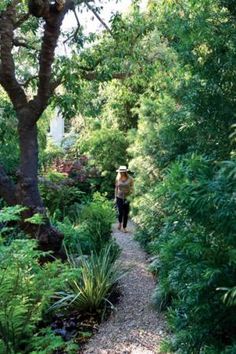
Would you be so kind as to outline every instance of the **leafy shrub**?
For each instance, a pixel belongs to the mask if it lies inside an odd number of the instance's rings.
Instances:
[[[232,288],[235,284],[236,269],[235,252],[235,228],[236,208],[234,192],[236,186],[233,172],[235,167],[233,161],[216,166],[209,160],[204,157],[193,155],[174,163],[166,172],[164,180],[153,191],[153,210],[157,211],[156,216],[160,221],[149,219],[150,210],[147,205],[141,209],[143,224],[140,224],[140,235],[151,225],[150,236],[147,240],[149,250],[155,254],[159,254],[159,262],[152,265],[158,275],[160,282],[154,298],[159,309],[169,307],[169,323],[176,334],[171,344],[171,350],[183,353],[221,353],[227,345],[232,345],[235,339],[236,330],[234,320],[236,314],[234,307],[229,307],[224,304],[222,292],[216,290],[222,287]],[[233,299],[227,294],[224,299]],[[160,205],[163,213],[158,213]],[[140,221],[138,213],[136,217]]]
[[[101,128],[90,132],[84,138],[79,140],[78,145],[78,149],[83,153],[89,156],[89,161],[90,165],[96,168],[100,173],[100,177],[98,177],[96,183],[99,187],[99,191],[108,193],[109,197],[114,195],[114,185],[115,181],[116,171],[119,165],[126,164],[127,158],[126,150],[128,146],[128,142],[123,132],[113,128]]]
[[[51,216],[56,212],[58,219],[62,219],[67,215],[72,215],[73,218],[79,204],[83,201],[84,193],[77,188],[74,184],[73,180],[67,178],[64,174],[57,172],[51,172],[47,174],[46,178],[41,178],[40,185],[40,191],[45,204],[49,211]]]
[[[95,193],[92,200],[81,206],[77,219],[73,222],[67,217],[61,222],[55,220],[55,223],[59,229],[64,235],[64,241],[66,249],[71,253],[75,254],[81,251],[84,254],[90,254],[92,251],[98,253],[111,239],[111,228],[115,218],[115,214],[112,203],[98,193]],[[114,252],[116,252],[117,245],[113,243]]]
[[[73,180],[75,186],[84,192],[90,194],[96,190],[96,180],[99,179],[100,175],[96,167],[91,167],[89,164],[89,160],[87,156],[83,155],[79,157],[77,156],[72,159],[68,159],[67,155],[64,159],[59,159],[55,160],[51,167],[55,171],[62,173],[72,180]]]
[[[36,250],[36,242],[31,240],[15,240],[7,247],[0,243],[0,266],[1,270],[0,287],[0,343],[1,353],[17,353],[25,352],[27,346],[35,330],[36,326],[41,319],[43,311],[48,307],[52,294],[61,282],[59,275],[61,270],[60,263],[47,264],[42,268],[39,263],[39,259],[42,253]]]
[[[78,218],[77,221],[77,225],[76,223],[72,223],[69,218],[65,217],[62,222],[56,221],[56,225],[59,230],[63,233],[64,237],[64,244],[66,249],[69,253],[76,254],[80,252],[84,254],[90,254],[91,252],[94,248],[87,224],[88,223],[84,222],[80,224],[78,224]]]
[[[90,236],[91,241],[93,245],[93,249],[98,253],[103,247],[111,238],[111,229],[112,225],[115,220],[115,212],[111,202],[109,201],[103,196],[96,192],[93,196],[93,200],[82,209],[80,217],[81,223],[86,222],[86,226]]]
[[[44,172],[48,171],[51,167],[55,160],[56,161],[58,159],[63,158],[65,152],[64,151],[61,147],[57,145],[50,139],[48,139],[46,149],[43,149],[40,153],[39,157],[39,161],[41,168]]]
[[[57,350],[62,351],[64,352],[62,353],[74,354],[78,353],[78,345],[72,342],[73,341],[66,342],[63,340],[61,336],[55,335],[53,331],[49,328],[47,328],[40,331],[31,338],[30,342],[29,351],[30,349],[30,354],[54,354]]]
[[[22,231],[18,223],[17,225],[17,222],[19,222],[21,218],[21,214],[26,208],[19,205],[14,205],[16,206],[8,207],[2,207],[0,213],[0,237],[2,237],[3,244],[6,246],[10,245],[13,240],[18,239],[25,239],[27,238],[26,234]]]

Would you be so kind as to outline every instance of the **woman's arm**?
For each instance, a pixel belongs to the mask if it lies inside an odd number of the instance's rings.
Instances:
[[[115,200],[116,198],[118,193],[118,189],[117,180],[115,183],[115,194],[114,192],[115,196]]]

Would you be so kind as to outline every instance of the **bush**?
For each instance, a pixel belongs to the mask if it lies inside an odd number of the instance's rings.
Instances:
[[[50,328],[46,328],[42,330],[41,330],[31,338],[29,349],[30,354],[53,354],[57,353],[57,351],[70,354],[74,354],[78,353],[78,345],[74,343],[71,341],[65,342],[62,338],[62,337],[55,334],[54,333]]]
[[[52,141],[51,139],[48,139],[46,149],[40,151],[39,159],[39,163],[41,167],[41,169],[45,172],[49,170],[54,162],[54,161],[59,159],[63,157],[65,153],[63,149]]]
[[[93,249],[98,253],[103,247],[111,238],[111,227],[115,220],[115,212],[111,202],[109,201],[103,196],[98,193],[95,193],[92,202],[86,205],[83,209],[80,216],[81,223],[86,222],[88,233],[89,231],[90,238],[93,245]]]
[[[14,240],[9,247],[4,246],[1,241],[0,248],[0,266],[1,270],[0,287],[0,353],[25,353],[28,344],[36,328],[36,326],[42,318],[43,311],[49,306],[50,300],[52,295],[65,276],[59,277],[62,270],[60,263],[47,264],[42,268],[39,263],[39,259],[43,254],[36,250],[36,242],[31,240]]]
[[[152,192],[153,206],[151,210],[156,211],[156,217],[160,220],[150,219],[150,210],[147,204],[137,213],[136,219],[140,222],[140,235],[149,227],[149,237],[145,241],[151,253],[159,255],[159,261],[151,265],[153,269],[158,275],[160,283],[156,291],[154,298],[159,309],[169,307],[169,322],[176,335],[171,344],[171,350],[183,353],[211,353],[210,349],[215,353],[221,353],[226,346],[230,347],[234,343],[236,330],[235,323],[235,307],[226,306],[224,299],[234,300],[217,289],[223,287],[231,289],[235,286],[236,269],[235,248],[235,231],[236,208],[234,192],[236,186],[234,176],[235,165],[234,161],[225,162],[217,166],[205,157],[193,155],[174,163],[166,172],[164,180]],[[158,212],[161,205],[162,213]]]
[[[69,218],[66,217],[62,222],[56,221],[55,223],[58,229],[63,233],[64,237],[64,245],[66,249],[69,253],[76,254],[80,253],[81,252],[84,254],[90,254],[93,249],[94,251],[94,246],[92,241],[92,237],[90,235],[88,227],[86,222],[80,223],[82,224],[78,223],[80,219],[77,219],[77,223],[72,223]]]
[[[69,253],[75,254],[81,251],[84,254],[90,254],[92,251],[98,253],[107,243],[111,241],[111,228],[115,218],[115,212],[111,202],[98,193],[94,193],[92,201],[88,202],[81,207],[76,220],[73,222],[67,217],[61,222],[55,221],[57,227],[64,235],[64,244]],[[114,253],[117,247],[114,242]]]
[[[74,184],[74,181],[68,178],[64,174],[57,172],[49,172],[45,178],[41,178],[40,185],[40,192],[45,204],[48,209],[51,216],[56,212],[57,219],[62,219],[66,216],[71,216],[71,218],[76,218],[78,211],[79,205],[83,202],[84,198],[84,192],[80,191]]]
[[[99,191],[103,193],[106,192],[110,198],[114,196],[114,186],[115,182],[116,170],[120,165],[125,165],[127,162],[127,155],[126,150],[128,146],[128,142],[124,133],[116,129],[105,128],[101,128],[90,132],[81,140],[79,141],[78,146],[79,151],[89,156],[90,160],[90,165],[94,167],[98,170],[100,174],[100,178],[97,176],[96,183]]]

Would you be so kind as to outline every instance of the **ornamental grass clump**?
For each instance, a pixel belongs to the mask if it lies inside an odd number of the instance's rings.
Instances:
[[[114,262],[114,248],[111,242],[102,249],[99,254],[93,253],[89,256],[81,256],[76,260],[70,260],[73,266],[77,265],[78,269],[78,277],[68,282],[68,286],[66,291],[56,293],[57,300],[51,308],[69,307],[73,307],[82,312],[95,312],[103,307],[106,302],[110,304],[109,297],[114,287],[125,274],[125,270],[122,270],[119,264]]]

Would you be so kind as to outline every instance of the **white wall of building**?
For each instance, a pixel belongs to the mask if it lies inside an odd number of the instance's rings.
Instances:
[[[64,137],[64,119],[62,115],[59,110],[60,109],[56,109],[55,113],[55,117],[51,120],[50,125],[50,129],[49,136],[53,141],[55,144],[60,145]]]

